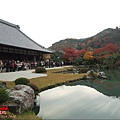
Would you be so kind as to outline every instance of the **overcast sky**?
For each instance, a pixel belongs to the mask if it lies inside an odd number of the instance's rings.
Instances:
[[[45,47],[49,47],[54,43],[66,38],[84,38],[92,36],[103,30],[107,28],[116,28],[116,26],[120,27],[120,0],[0,0],[0,15],[1,19],[5,20],[14,24],[20,25],[20,28],[22,32],[23,32],[36,42]]]

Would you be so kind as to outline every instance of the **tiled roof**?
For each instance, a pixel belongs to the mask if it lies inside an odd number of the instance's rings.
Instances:
[[[0,20],[0,44],[2,44],[16,47],[28,49],[40,51],[47,53],[52,53],[52,51],[46,49],[34,41],[26,35],[21,31],[19,26],[8,22],[1,19]]]

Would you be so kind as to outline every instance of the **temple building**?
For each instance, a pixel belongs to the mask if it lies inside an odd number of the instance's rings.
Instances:
[[[21,31],[19,25],[16,25],[0,19],[0,60],[12,59],[17,60],[23,61],[22,60],[32,61],[36,61],[41,60],[43,59],[43,55],[46,54],[50,54],[53,52],[43,47],[34,41]]]

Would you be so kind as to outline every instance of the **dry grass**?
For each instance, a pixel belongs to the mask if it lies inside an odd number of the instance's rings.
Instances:
[[[5,82],[7,83],[7,87],[10,88],[15,86],[15,84],[12,80],[12,82]]]
[[[48,70],[47,73],[48,76],[44,77],[36,78],[30,80],[31,82],[31,83],[35,84],[40,88],[42,88],[53,85],[60,83],[66,82],[72,80],[80,78],[82,78],[84,74],[69,74],[55,73],[54,72],[68,69],[66,68],[61,68],[63,69],[58,69]]]

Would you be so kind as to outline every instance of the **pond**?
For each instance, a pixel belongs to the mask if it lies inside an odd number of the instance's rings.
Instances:
[[[44,91],[40,93],[40,110],[37,116],[42,117],[42,118],[47,120],[48,119],[119,119],[120,117],[120,112],[119,114],[120,106],[120,97],[119,99],[120,89],[120,85],[111,83],[111,85],[109,82],[109,86],[106,86],[106,82],[102,81],[98,83],[98,80],[97,82],[91,81],[93,82],[87,81],[77,81],[79,82],[75,82],[57,87]],[[116,90],[119,91],[117,94],[116,91]],[[114,86],[116,86],[115,89],[114,88],[113,90]],[[112,94],[111,92],[112,90]]]

